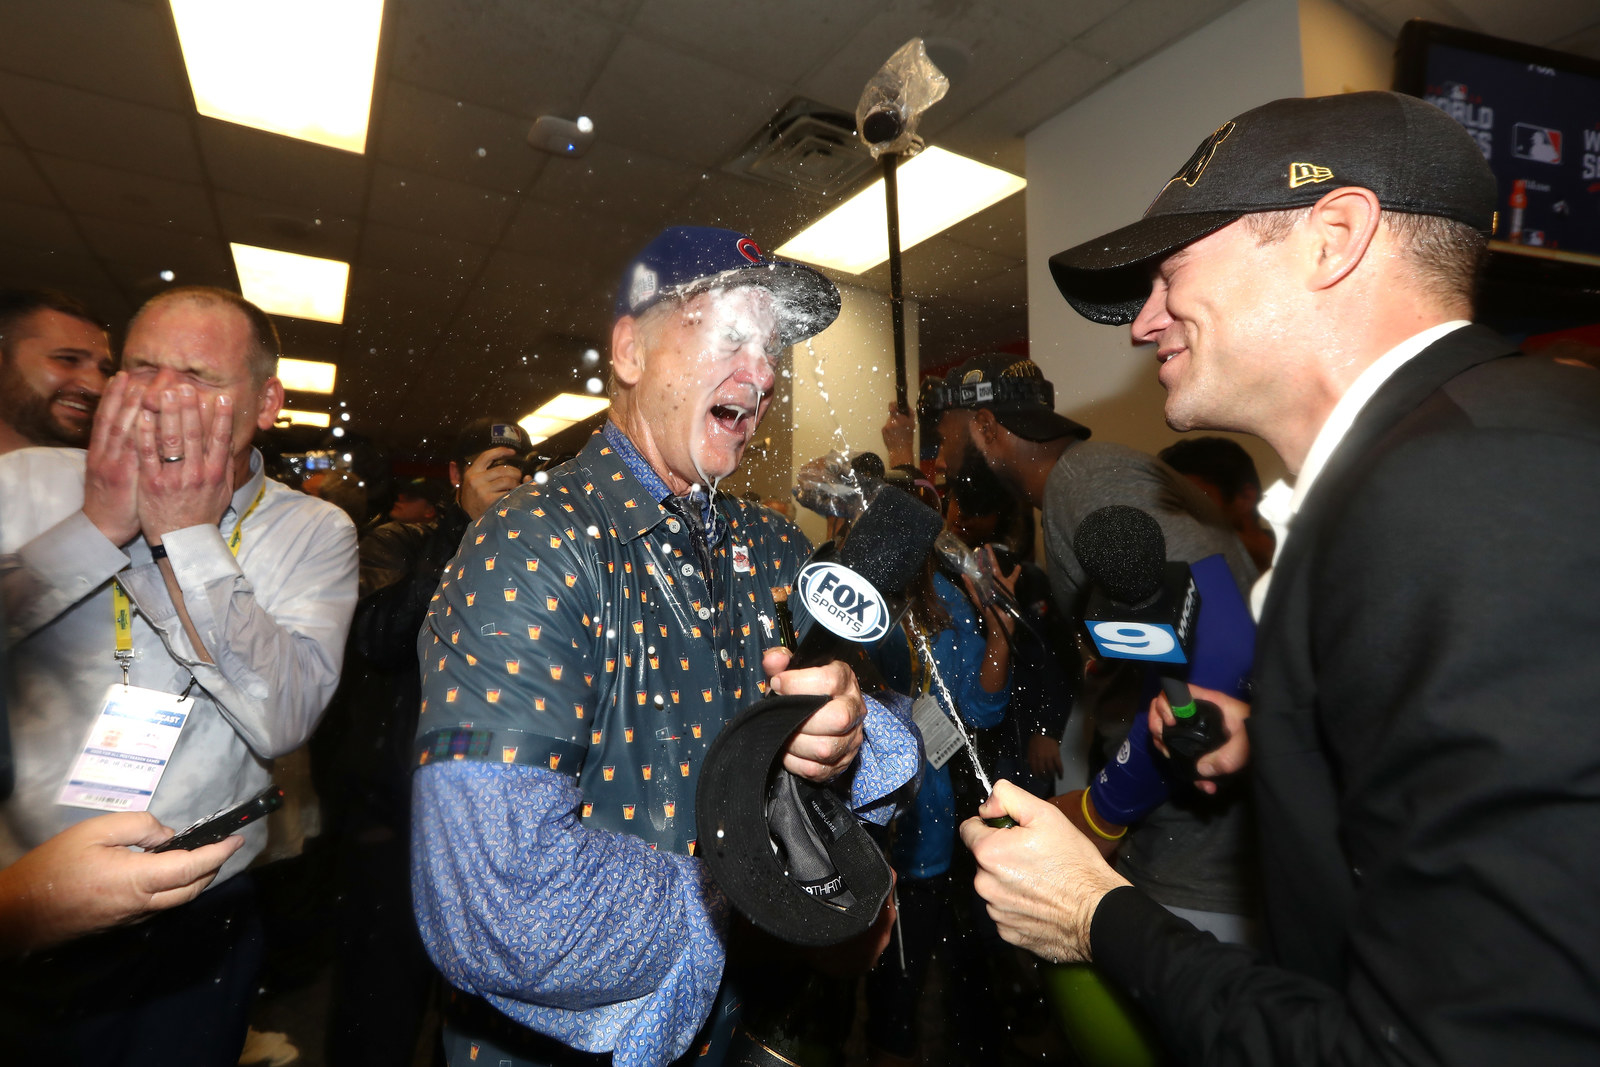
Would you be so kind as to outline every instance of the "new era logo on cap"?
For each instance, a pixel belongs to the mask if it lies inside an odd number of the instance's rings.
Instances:
[[[1324,182],[1333,178],[1333,173],[1330,169],[1309,163],[1295,162],[1290,164],[1289,177],[1289,188],[1294,189],[1306,184]]]

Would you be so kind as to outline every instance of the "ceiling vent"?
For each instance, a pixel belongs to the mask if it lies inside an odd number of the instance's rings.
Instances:
[[[869,152],[857,136],[853,116],[803,98],[794,99],[776,114],[725,169],[733,173],[748,175],[819,197],[833,198],[854,186],[875,164]]]

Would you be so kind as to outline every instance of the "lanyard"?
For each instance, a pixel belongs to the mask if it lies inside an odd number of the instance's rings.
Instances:
[[[114,656],[121,668],[125,687],[129,683],[129,666],[133,658],[131,618],[131,601],[120,582],[114,579],[112,590],[113,619],[115,635]],[[266,480],[262,484],[249,507],[237,523],[227,542],[231,554],[237,558],[242,539],[243,525],[261,502],[265,492]]]

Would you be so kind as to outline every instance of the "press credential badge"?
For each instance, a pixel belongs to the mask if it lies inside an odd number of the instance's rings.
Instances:
[[[100,713],[96,717],[84,747],[75,762],[57,802],[65,805],[109,811],[147,811],[193,705],[193,699],[166,692],[117,683],[110,686]]]

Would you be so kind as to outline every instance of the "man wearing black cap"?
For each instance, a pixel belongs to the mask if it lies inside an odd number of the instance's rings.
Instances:
[[[1002,784],[985,815],[1009,810],[1021,831],[963,827],[982,869],[977,883],[1008,939],[1055,959],[1091,959],[1148,1010],[1177,1060],[1213,1063],[1591,1064],[1600,1061],[1600,864],[1592,839],[1600,807],[1600,736],[1593,728],[1595,600],[1586,594],[1600,565],[1600,382],[1584,370],[1523,358],[1491,331],[1469,325],[1475,276],[1497,207],[1495,184],[1475,141],[1439,110],[1395,93],[1272,102],[1222,125],[1169,183],[1140,222],[1056,256],[1051,267],[1066,298],[1090,319],[1131,324],[1134,340],[1155,345],[1170,425],[1252,432],[1267,440],[1299,479],[1281,510],[1277,560],[1256,590],[1260,630],[1252,717],[1229,745],[1230,762],[1251,761],[1273,966],[1203,937],[1126,886],[1057,814]]]
[[[733,716],[767,692],[829,696],[789,740],[783,764],[794,775],[823,782],[846,772],[853,807],[887,817],[890,794],[915,774],[920,752],[908,722],[862,695],[844,663],[787,671],[777,610],[808,550],[800,531],[770,510],[716,490],[738,464],[773,396],[779,362],[788,347],[824,329],[839,312],[839,293],[821,274],[797,264],[768,261],[750,238],[727,230],[682,226],[664,231],[629,266],[621,283],[612,340],[611,419],[576,458],[508,494],[471,526],[446,571],[420,635],[422,706],[413,794],[413,889],[422,938],[446,979],[475,998],[458,998],[445,1035],[450,1062],[590,1063],[607,1051],[618,1065],[720,1062],[737,1015],[737,999],[721,996],[728,905],[697,859],[696,784],[712,740]]]
[[[988,491],[1020,497],[1041,511],[1048,574],[1058,609],[1071,620],[1080,618],[1089,582],[1073,551],[1072,536],[1085,515],[1107,505],[1136,506],[1156,519],[1164,534],[1169,559],[1189,563],[1220,553],[1245,595],[1258,575],[1244,548],[1208,496],[1155,457],[1120,444],[1088,440],[1090,429],[1054,411],[1054,388],[1033,361],[999,353],[976,356],[952,370],[943,384],[925,388],[920,407],[927,416],[936,416],[940,440],[938,463],[945,468],[951,493],[962,508],[981,512],[985,501],[969,499]],[[1117,868],[1155,899],[1227,940],[1246,941],[1256,904],[1246,874],[1246,811],[1238,796],[1206,797],[1188,789],[1145,817],[1122,841]],[[1108,662],[1097,665],[1086,681],[1080,701],[1111,751],[1120,744],[1132,715],[1144,709],[1140,697],[1145,673]],[[1076,813],[1083,801],[1074,791],[1062,805]]]

